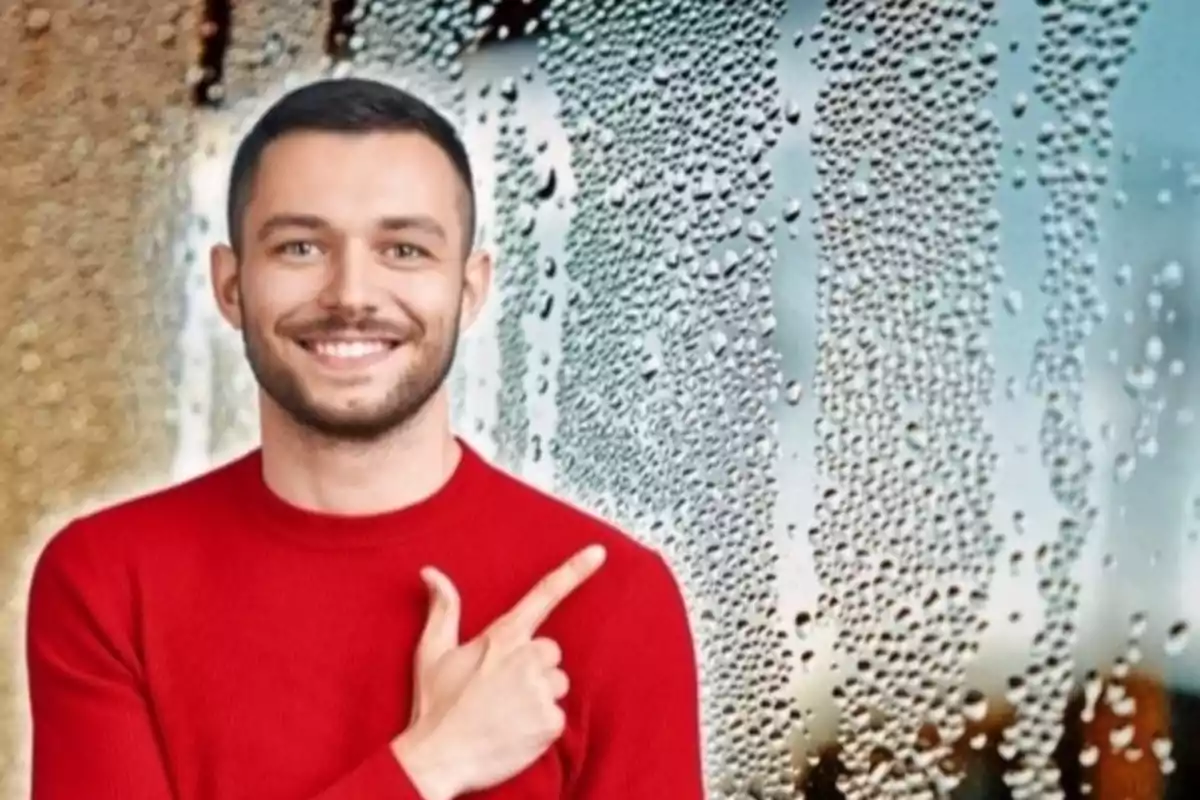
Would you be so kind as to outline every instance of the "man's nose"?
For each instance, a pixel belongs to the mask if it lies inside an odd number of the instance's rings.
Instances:
[[[378,269],[368,248],[348,243],[334,252],[327,262],[326,277],[320,297],[321,304],[327,307],[350,308],[366,308],[374,303],[372,287],[374,272]]]

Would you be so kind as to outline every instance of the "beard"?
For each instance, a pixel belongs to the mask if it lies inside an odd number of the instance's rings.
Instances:
[[[348,409],[336,408],[316,400],[298,372],[274,351],[260,327],[248,324],[243,326],[242,333],[246,358],[261,389],[298,425],[331,441],[365,443],[376,441],[407,423],[423,408],[442,385],[450,372],[455,357],[458,339],[458,313],[447,327],[448,335],[440,341],[427,337],[427,329],[421,329],[418,335],[406,339],[398,346],[413,350],[409,363],[382,400],[369,406]],[[328,318],[308,325],[329,332],[340,330],[371,330],[370,321],[356,323],[344,318]]]

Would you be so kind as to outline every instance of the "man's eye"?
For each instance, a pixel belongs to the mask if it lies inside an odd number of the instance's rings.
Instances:
[[[302,241],[293,241],[280,244],[276,249],[278,253],[289,256],[306,257],[313,255],[316,251],[316,247],[312,242]]]
[[[400,243],[391,245],[388,248],[389,255],[401,259],[422,258],[426,253],[423,249],[411,244]]]

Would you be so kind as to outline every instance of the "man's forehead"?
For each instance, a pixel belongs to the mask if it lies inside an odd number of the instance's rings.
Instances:
[[[262,171],[271,173],[274,178],[317,173],[334,176],[348,172],[360,178],[370,176],[385,180],[397,173],[417,173],[435,175],[449,179],[458,172],[448,154],[429,138],[419,134],[395,133],[348,134],[316,132],[304,132],[285,136],[273,142],[264,150],[261,165]]]
[[[474,207],[473,197],[448,154],[434,141],[420,132],[386,132],[352,133],[307,131],[289,134],[271,143],[265,150],[252,184],[247,211],[255,228],[277,213],[296,214],[325,219],[329,227],[359,227],[388,219],[425,216],[437,219],[448,238],[473,238],[467,229],[473,225]]]
[[[296,139],[274,143],[265,153],[255,181],[258,188],[270,193],[293,191],[327,196],[342,193],[368,199],[373,195],[390,195],[416,203],[459,202],[459,194],[463,192],[462,180],[447,157],[436,146],[411,143],[338,141],[335,137],[327,142],[315,138],[307,141]]]

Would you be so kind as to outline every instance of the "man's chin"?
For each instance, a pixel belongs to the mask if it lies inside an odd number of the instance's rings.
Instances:
[[[360,382],[350,383],[327,380],[325,376],[306,375],[303,370],[261,369],[254,370],[260,385],[275,406],[299,426],[334,440],[368,441],[379,438],[406,424],[415,417],[437,392],[440,382],[419,380],[419,375],[385,380],[378,376]]]
[[[372,441],[380,438],[401,426],[409,419],[410,415],[389,411],[366,412],[362,411],[348,412],[344,410],[316,409],[308,409],[306,412],[292,414],[293,418],[302,426],[331,439],[350,441]]]

